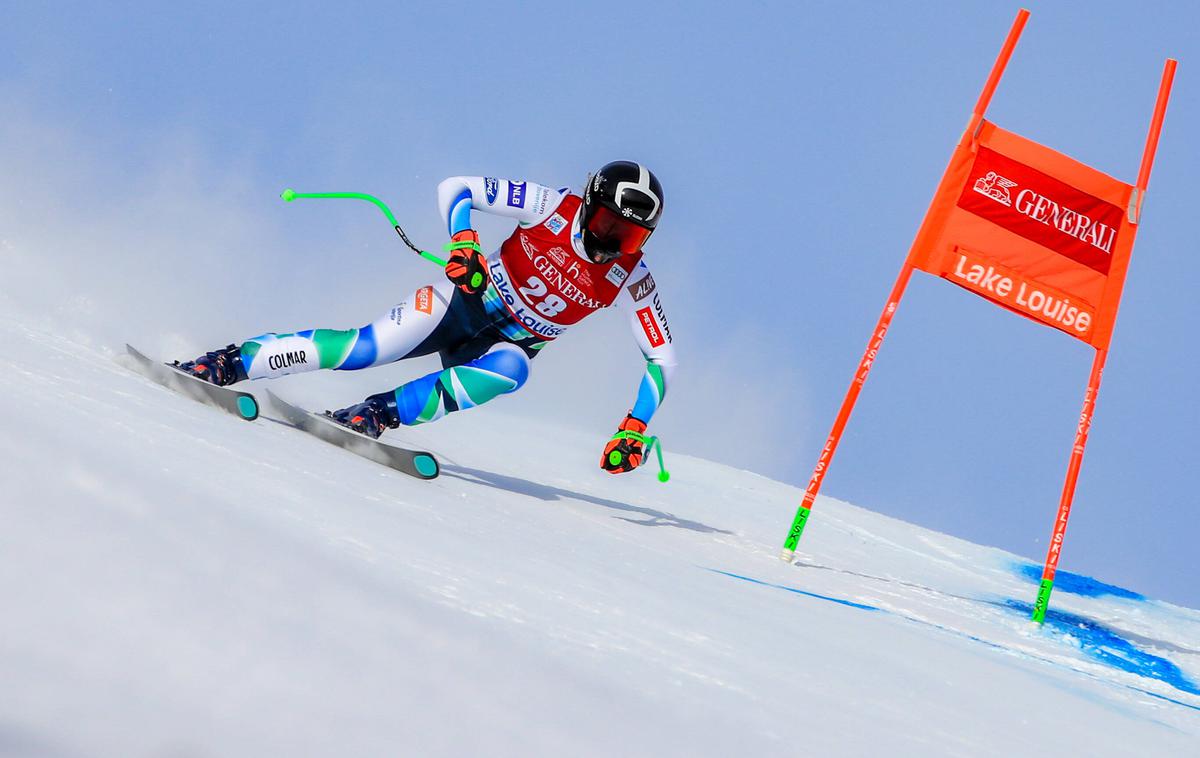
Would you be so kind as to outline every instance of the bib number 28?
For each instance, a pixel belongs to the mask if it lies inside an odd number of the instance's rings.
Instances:
[[[562,298],[555,294],[548,294],[548,287],[541,279],[535,276],[528,277],[526,286],[518,288],[519,292],[526,298],[528,302],[533,303],[535,309],[543,315],[548,317],[552,317],[560,313],[567,307],[567,303]],[[540,302],[535,302],[540,298]]]

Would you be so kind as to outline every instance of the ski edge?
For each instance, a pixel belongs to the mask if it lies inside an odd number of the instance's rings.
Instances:
[[[282,399],[270,390],[263,390],[272,407],[280,412],[286,423],[327,443],[410,476],[425,480],[437,478],[441,473],[440,463],[432,452],[406,448],[375,440],[345,428],[319,414],[294,405]]]
[[[252,394],[227,387],[220,387],[188,374],[172,364],[153,360],[136,348],[126,342],[126,352],[138,365],[139,373],[158,384],[199,402],[225,411],[246,421],[255,421],[260,415],[260,404]]]

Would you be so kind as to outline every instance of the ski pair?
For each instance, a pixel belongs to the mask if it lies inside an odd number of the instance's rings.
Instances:
[[[273,406],[281,412],[287,424],[348,451],[414,477],[424,479],[435,479],[441,471],[435,455],[425,451],[412,450],[383,443],[343,426],[332,419],[328,412],[321,414],[310,412],[286,402],[267,390],[266,394]],[[173,364],[155,362],[127,343],[126,349],[141,373],[157,383],[203,403],[214,406],[248,421],[257,420],[260,408],[257,399],[249,393],[213,384],[184,371],[177,362]]]

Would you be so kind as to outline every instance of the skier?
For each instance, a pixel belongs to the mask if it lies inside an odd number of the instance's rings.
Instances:
[[[574,324],[598,310],[614,305],[625,312],[647,365],[634,405],[604,449],[600,466],[613,474],[631,471],[642,463],[646,428],[662,400],[676,360],[665,310],[641,250],[660,220],[664,202],[660,183],[646,167],[630,161],[611,162],[589,177],[583,196],[533,183],[486,177],[449,177],[438,186],[438,204],[451,238],[445,283],[426,285],[364,328],[343,330],[313,329],[292,333],[270,333],[206,354],[180,367],[221,387],[247,379],[271,378],[316,369],[356,370],[437,352],[443,369],[333,413],[334,421],[377,439],[385,429],[434,421],[446,414],[480,405],[526,384],[532,358]],[[518,226],[496,251],[485,257],[470,219],[472,209],[515,219]]]

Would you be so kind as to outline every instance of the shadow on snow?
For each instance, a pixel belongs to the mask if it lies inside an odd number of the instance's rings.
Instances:
[[[677,517],[672,514],[646,507],[638,506],[510,476],[451,464],[442,464],[442,476],[451,477],[547,501],[569,499],[589,503],[625,513],[638,514],[647,518],[641,519],[617,516],[621,520],[643,526],[666,526],[713,534],[734,534],[731,532],[694,521]]]

